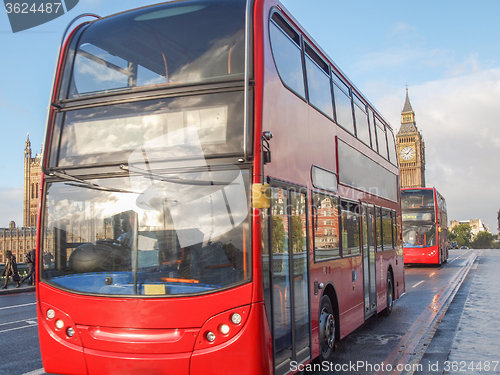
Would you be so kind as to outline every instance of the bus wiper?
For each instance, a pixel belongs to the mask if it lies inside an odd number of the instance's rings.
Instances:
[[[57,177],[62,179],[80,183],[82,184],[94,186],[98,186],[99,185],[84,180],[74,176],[68,174],[64,172],[62,172],[52,171],[47,174],[52,177]]]
[[[225,186],[232,185],[238,183],[232,182],[228,183],[228,182],[213,181],[203,180],[195,180],[185,179],[177,177],[166,177],[143,169],[131,166],[126,166],[128,165],[121,164],[119,169],[125,170],[131,172],[137,173],[155,180],[160,180],[160,181],[176,183],[180,184],[195,185],[201,185],[205,186],[216,185]]]
[[[52,171],[47,174],[52,177],[56,177],[61,179],[74,182],[75,183],[66,183],[67,185],[98,190],[110,192],[131,193],[139,194],[132,191],[125,190],[116,188],[104,187],[94,183],[86,181],[77,177],[73,176],[63,172]]]
[[[141,194],[136,192],[115,188],[105,187],[94,184],[86,183],[87,184],[67,183],[65,184],[68,185],[78,187],[86,188],[103,191],[109,192],[130,193],[137,194]]]

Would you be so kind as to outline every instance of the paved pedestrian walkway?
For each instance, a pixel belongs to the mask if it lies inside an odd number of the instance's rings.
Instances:
[[[14,282],[10,281],[8,285],[8,289],[0,289],[0,295],[11,294],[25,292],[31,291],[35,291],[35,286],[29,285],[29,280],[27,280],[18,288],[16,288],[18,282]],[[1,285],[0,288],[3,287],[4,283],[4,278],[1,278],[0,283],[1,281]]]
[[[459,324],[457,332],[448,358],[448,362],[444,364],[444,374],[500,374],[500,250],[482,250],[478,258],[479,262]]]

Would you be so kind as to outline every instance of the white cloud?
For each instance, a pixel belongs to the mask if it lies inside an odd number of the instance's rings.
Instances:
[[[433,81],[409,88],[409,97],[416,115],[417,127],[422,133],[426,146],[426,178],[427,186],[435,186],[447,199],[449,220],[462,220],[479,218],[489,226],[493,233],[497,233],[497,213],[500,208],[500,170],[498,166],[500,158],[500,68],[478,71],[466,75]],[[387,118],[397,132],[400,126],[400,112],[403,106],[405,92],[400,89],[389,93],[375,102],[378,108]]]
[[[15,221],[17,227],[22,227],[23,223],[22,219],[23,211],[23,189],[21,186],[16,188],[4,189],[0,189],[0,227],[4,228],[9,226],[10,221]]]

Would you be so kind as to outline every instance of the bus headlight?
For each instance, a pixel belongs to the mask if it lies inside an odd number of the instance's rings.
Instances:
[[[227,324],[223,324],[219,327],[219,332],[220,330],[221,334],[226,335],[229,333],[230,329],[228,325]]]
[[[64,326],[64,322],[62,320],[58,319],[55,323],[56,328],[58,329],[62,329]]]
[[[250,307],[249,305],[245,306],[241,306],[215,315],[208,319],[200,329],[200,334],[201,340],[197,340],[194,349],[196,351],[210,348],[216,345],[223,345],[241,333],[249,317]],[[75,336],[80,335],[76,331]]]
[[[66,334],[70,337],[72,337],[75,333],[75,331],[73,327],[69,327],[66,331]]]

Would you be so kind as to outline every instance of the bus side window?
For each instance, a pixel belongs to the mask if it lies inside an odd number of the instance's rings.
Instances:
[[[382,251],[383,247],[382,228],[382,214],[381,210],[383,210],[379,207],[375,207],[376,223],[376,237],[377,251]]]
[[[326,259],[340,257],[339,234],[338,198],[335,196],[329,195],[322,193],[314,193],[314,203],[313,207],[314,221],[313,231],[314,235],[314,251],[315,261],[320,261]]]
[[[305,98],[305,89],[303,68],[302,61],[302,54],[300,46],[300,35],[283,20],[284,19],[275,12],[271,18],[269,29],[271,45],[274,59],[280,78],[287,87],[303,98]]]
[[[357,255],[361,253],[360,228],[360,223],[359,204],[347,201],[341,201],[341,224],[342,242],[341,240],[342,248],[342,256]]]
[[[329,66],[317,55],[313,49],[306,44],[305,51],[306,51],[305,60],[307,79],[308,96],[310,104],[322,112],[330,118],[333,119],[333,111],[331,89],[329,70]]]
[[[387,143],[385,127],[381,121],[376,117],[375,118],[376,127],[378,146],[378,153],[386,159],[388,159]]]
[[[389,155],[390,162],[396,166],[397,166],[397,158],[396,147],[393,133],[390,129],[386,128],[388,145]]]
[[[368,119],[368,115],[366,111],[366,107],[362,101],[355,95],[353,94],[354,109],[355,119],[357,134],[357,138],[364,142],[366,144],[371,147],[372,143],[371,139]]]
[[[383,249],[385,250],[389,250],[393,248],[393,225],[391,212],[389,210],[383,209],[382,212],[382,221]]]
[[[354,135],[355,134],[353,120],[351,99],[349,91],[349,87],[334,74],[332,74],[333,86],[333,90],[335,107],[336,119],[336,123]]]

